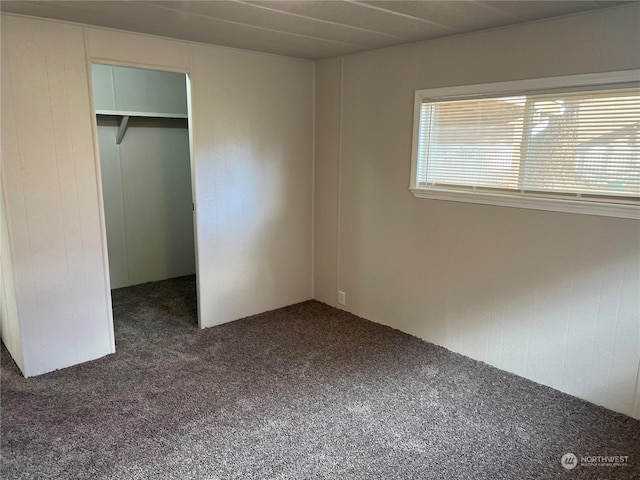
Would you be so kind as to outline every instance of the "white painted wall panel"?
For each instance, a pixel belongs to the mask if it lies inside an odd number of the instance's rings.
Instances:
[[[30,376],[97,358],[113,351],[113,342],[103,264],[95,166],[91,131],[87,76],[81,27],[2,15],[3,54],[9,68],[3,71],[3,87],[6,81],[11,91],[3,91],[11,101],[12,108],[6,110],[3,102],[3,139],[9,118],[13,124],[16,149],[5,154],[3,141],[3,168],[7,217],[12,245],[15,287],[21,334],[23,339],[24,374]]]
[[[111,288],[119,288],[136,284],[194,274],[195,264],[189,136],[186,121],[167,118],[131,118],[120,145],[116,144],[118,121],[112,117],[98,117],[98,134],[106,229],[109,258]],[[187,114],[186,75],[181,73],[93,64],[92,71],[95,108],[123,112],[144,112],[158,114]]]
[[[1,28],[3,50],[0,55],[1,63],[1,93],[0,97],[1,107],[1,138],[0,187],[2,191],[0,195],[0,266],[2,273],[3,304],[1,309],[2,315],[2,340],[18,366],[24,373],[25,367],[22,340],[20,331],[14,269],[13,253],[11,249],[11,242],[23,240],[27,238],[22,194],[19,181],[20,175],[19,162],[15,161],[18,157],[18,148],[13,108],[10,64],[4,49],[8,42],[7,35],[7,29]],[[12,184],[14,205],[11,215],[14,222],[11,234],[9,232],[9,214],[7,205],[8,187],[4,185],[10,177],[16,183]],[[29,277],[28,272],[24,272],[23,281],[28,281]]]
[[[187,115],[186,78],[184,74],[172,72],[97,64],[92,64],[92,73],[95,110],[109,110],[113,111],[176,114]]]
[[[11,354],[20,369],[24,371],[24,363],[22,349],[22,339],[20,333],[13,270],[13,266],[8,228],[4,205],[2,198],[2,193],[0,190],[0,302],[0,335],[4,344]]]
[[[94,106],[95,110],[116,110],[115,93],[113,79],[113,67],[109,65],[93,64],[92,67],[92,78],[93,88]]]
[[[198,256],[199,312],[202,328],[311,298],[311,239],[313,62],[210,46],[189,44],[165,39],[85,27],[88,57],[92,60],[188,72],[191,78],[194,167]]]
[[[193,45],[191,79],[193,116],[199,257],[200,304],[202,326],[210,326],[311,298],[311,234],[313,62],[198,45]]]
[[[160,70],[187,71],[190,65],[189,48],[189,42],[168,39],[133,33],[119,32],[107,29],[86,26],[84,30],[87,51],[91,58],[100,64],[100,60],[107,62],[117,63],[122,65],[155,67]]]
[[[116,109],[122,111],[173,113],[187,114],[186,79],[185,74],[135,68],[113,67],[113,75]]]
[[[334,255],[329,248],[321,255],[338,263],[338,288],[347,292],[347,309],[366,318],[389,325],[464,354],[623,413],[638,417],[637,378],[640,361],[640,307],[637,294],[640,270],[640,224],[632,220],[417,199],[408,192],[414,89],[640,68],[640,55],[634,46],[640,44],[640,6],[632,6],[349,56],[343,59],[342,103],[316,121],[327,122],[342,110],[341,147],[338,160],[316,156],[316,173],[328,165],[339,167],[339,250]],[[333,201],[325,201],[316,193],[316,217],[332,218]],[[317,75],[318,91],[328,91],[334,79]],[[329,149],[328,140],[318,135],[316,151]],[[332,283],[316,275],[316,292]],[[318,131],[330,127],[318,124]]]
[[[13,257],[11,247],[5,197],[7,190],[4,183],[11,173],[17,173],[8,166],[8,162],[3,159],[0,163],[0,268],[1,282],[0,329],[2,341],[11,354],[19,368],[24,372],[24,362],[15,288]],[[14,127],[13,102],[11,100],[11,74],[7,55],[1,54],[1,93],[0,97],[2,118],[1,145],[1,159],[17,158],[17,148],[16,135]],[[6,43],[6,31],[2,28],[2,44]]]
[[[120,155],[120,147],[116,144],[117,124],[114,120],[111,125],[101,121],[98,125],[98,138],[103,201],[106,236],[108,252],[110,285],[111,289],[119,288],[130,285],[125,223],[124,200],[122,185],[122,175]]]
[[[199,273],[202,326],[209,326],[311,298],[311,231],[313,92],[313,62],[198,45],[190,52],[188,43],[145,36],[3,15],[3,54],[10,71],[8,82],[3,69],[3,86],[12,85],[6,95],[13,107],[17,151],[6,155],[11,149],[2,144],[9,229],[15,249],[13,255],[17,303],[24,350],[24,374],[33,375],[100,356],[114,349],[110,319],[110,301],[103,255],[98,185],[91,131],[90,93],[86,61],[93,61],[189,72],[192,80],[195,168],[198,181],[195,185],[200,247]],[[3,104],[3,139],[10,112]]]
[[[194,274],[195,269],[194,237],[188,129],[178,126],[167,126],[160,128],[150,126],[132,126],[129,130],[130,136],[120,144],[123,178],[123,191],[125,202],[125,214],[130,282],[134,284]]]
[[[194,274],[195,268],[194,235],[193,225],[190,158],[188,131],[184,122],[158,119],[148,120],[133,119],[121,144],[116,146],[117,123],[100,121],[98,129],[105,215],[109,256],[111,288],[118,288],[136,284]]]

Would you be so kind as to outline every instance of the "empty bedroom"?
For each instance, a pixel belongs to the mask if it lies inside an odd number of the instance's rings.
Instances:
[[[0,477],[8,479],[629,479],[640,478],[640,1],[315,1],[1,1],[0,333],[2,337],[0,391]]]

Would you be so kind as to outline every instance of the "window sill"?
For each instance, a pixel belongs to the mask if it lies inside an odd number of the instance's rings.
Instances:
[[[564,199],[557,199],[532,196],[479,192],[465,192],[453,190],[439,189],[409,188],[414,196],[420,198],[499,206],[561,212],[634,219],[640,219],[640,206],[625,204],[602,203],[590,201],[580,201]]]

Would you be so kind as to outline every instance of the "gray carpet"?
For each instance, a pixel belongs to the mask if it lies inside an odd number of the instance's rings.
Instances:
[[[113,291],[117,353],[103,359],[30,379],[23,379],[4,347],[2,351],[2,471],[2,479],[474,479],[525,479],[640,478],[640,422],[450,352],[410,336],[313,301],[306,302],[202,331],[196,329],[193,276]],[[560,466],[560,457],[568,451],[580,455],[628,455],[628,467],[581,466],[569,471]]]

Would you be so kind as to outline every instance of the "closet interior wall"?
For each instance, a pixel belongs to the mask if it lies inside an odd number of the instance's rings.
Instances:
[[[115,288],[187,275],[195,274],[195,259],[190,155],[187,113],[186,74],[95,64],[92,67],[99,146],[111,286]]]

